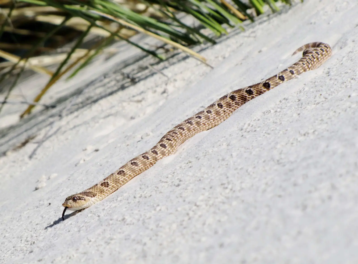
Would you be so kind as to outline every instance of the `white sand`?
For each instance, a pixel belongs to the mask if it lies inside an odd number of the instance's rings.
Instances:
[[[264,22],[249,26],[246,32],[233,34],[219,43],[200,52],[214,66],[213,70],[193,59],[180,55],[163,64],[152,66],[160,69],[169,79],[160,74],[154,74],[127,89],[114,93],[93,104],[85,104],[81,99],[95,95],[101,96],[118,85],[116,78],[120,73],[109,73],[109,77],[86,89],[81,96],[69,109],[77,104],[78,111],[64,111],[64,117],[60,120],[53,115],[63,110],[57,108],[38,120],[42,121],[22,130],[37,132],[37,137],[20,150],[11,152],[0,158],[1,191],[0,196],[0,263],[276,263],[358,263],[358,211],[356,207],[358,200],[358,5],[356,0],[310,0]],[[173,156],[162,161],[135,179],[105,200],[76,215],[67,215],[66,221],[61,222],[62,203],[66,197],[90,187],[128,160],[150,148],[170,128],[198,111],[229,91],[255,83],[278,72],[298,59],[289,55],[299,46],[312,41],[323,41],[333,46],[334,56],[319,69],[306,73],[299,78],[286,83],[246,104],[221,125],[190,140]],[[128,49],[106,61],[98,60],[83,72],[79,81],[59,83],[57,93],[66,94],[73,88],[114,70],[122,59],[139,53]],[[30,161],[29,157],[54,120],[51,132],[61,129],[41,145]],[[2,139],[2,147],[26,136],[20,133],[18,138],[7,136]],[[28,85],[43,85],[45,78],[28,78]],[[42,101],[46,103],[53,102],[50,95]]]

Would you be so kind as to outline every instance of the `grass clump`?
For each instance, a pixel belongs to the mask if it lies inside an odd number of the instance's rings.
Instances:
[[[212,36],[219,36],[227,33],[227,29],[239,26],[245,20],[253,20],[256,15],[260,15],[269,8],[274,12],[279,11],[277,3],[291,4],[291,0],[183,0],[179,1],[165,0],[59,0],[0,0],[0,93],[5,94],[4,99],[0,104],[0,113],[24,69],[29,69],[49,76],[49,80],[23,113],[21,117],[28,115],[54,83],[65,74],[72,71],[69,79],[73,77],[110,43],[116,40],[122,40],[161,60],[166,58],[139,43],[135,43],[129,38],[139,32],[146,34],[193,56],[204,62],[203,57],[191,50],[190,46],[204,42],[216,43]],[[181,18],[183,13],[192,17],[197,21],[196,26],[185,24]],[[2,84],[10,76],[15,76],[9,88],[5,91]],[[57,65],[55,72],[48,69],[49,65]],[[202,28],[208,29],[213,34],[204,34]],[[92,39],[91,44],[85,46],[87,39]],[[60,51],[64,46],[69,46],[68,50]]]

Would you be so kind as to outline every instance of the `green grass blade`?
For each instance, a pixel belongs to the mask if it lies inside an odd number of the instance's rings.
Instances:
[[[243,22],[235,16],[232,15],[227,11],[219,4],[215,1],[211,0],[207,0],[208,2],[209,3],[224,16],[229,20],[235,25],[241,23]]]
[[[250,0],[250,2],[256,10],[258,13],[259,14],[263,14],[264,12],[263,7],[263,3],[259,1],[261,0]]]
[[[279,10],[279,8],[278,8],[273,0],[265,0],[265,1],[269,6],[273,13],[274,12],[278,12]]]
[[[200,31],[195,28],[189,26],[185,24],[177,18],[175,13],[170,10],[164,3],[163,0],[160,0],[160,2],[161,8],[158,8],[150,3],[146,1],[141,2],[145,3],[152,8],[158,12],[162,13],[166,18],[173,21],[173,22],[178,24],[178,26],[184,29],[188,32],[189,32],[195,37],[199,37],[197,42],[201,42],[200,38],[214,44],[215,42],[214,40],[201,33]]]

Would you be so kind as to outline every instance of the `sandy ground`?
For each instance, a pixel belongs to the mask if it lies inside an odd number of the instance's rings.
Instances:
[[[180,53],[165,63],[152,65],[145,73],[136,72],[137,83],[119,80],[121,73],[134,73],[135,66],[122,67],[127,60],[141,55],[128,47],[110,58],[98,60],[83,72],[79,80],[58,84],[59,88],[44,98],[44,103],[51,103],[55,92],[64,96],[74,90],[80,94],[49,111],[35,113],[35,117],[1,137],[0,151],[4,151],[32,134],[37,136],[19,150],[8,151],[0,160],[0,263],[279,263],[358,263],[358,210],[354,209],[358,201],[358,49],[358,5],[356,0],[311,0],[248,27],[244,33],[237,31],[219,41],[218,45],[198,47],[198,51],[213,65],[212,69]],[[290,56],[300,45],[317,40],[329,43],[333,48],[333,57],[320,68],[282,85],[243,106],[221,125],[190,140],[173,156],[163,160],[103,201],[76,215],[69,214],[64,222],[60,219],[64,198],[93,185],[125,162],[154,145],[165,132],[229,91],[255,83],[278,72],[299,58]],[[46,80],[36,76],[28,78],[23,86],[43,84]],[[8,107],[8,117],[16,114]],[[53,135],[39,145],[41,138]]]

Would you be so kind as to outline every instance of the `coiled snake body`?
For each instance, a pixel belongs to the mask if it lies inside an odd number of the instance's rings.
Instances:
[[[66,209],[74,210],[75,211],[84,209],[102,200],[118,189],[136,176],[153,166],[157,161],[176,152],[179,146],[194,135],[203,131],[208,130],[218,125],[228,118],[232,113],[245,103],[283,83],[294,78],[298,75],[304,72],[318,68],[332,55],[331,47],[327,44],[319,42],[313,42],[305,45],[296,50],[294,54],[303,50],[303,55],[301,59],[286,69],[260,83],[240,89],[234,91],[222,97],[202,111],[198,113],[176,126],[165,134],[156,145],[146,152],[139,155],[125,164],[116,171],[92,187],[80,193],[67,197],[63,205],[65,208],[62,215],[63,220]]]

